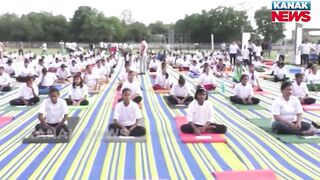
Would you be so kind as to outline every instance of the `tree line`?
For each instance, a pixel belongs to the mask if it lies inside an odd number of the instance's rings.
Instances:
[[[147,26],[140,22],[127,23],[123,20],[117,17],[107,17],[101,12],[96,9],[86,6],[80,6],[74,13],[73,17],[69,19],[62,15],[56,15],[46,12],[37,13],[33,12],[20,16],[16,14],[8,13],[0,15],[0,41],[42,41],[51,42],[58,41],[93,42],[95,43],[100,41],[111,42],[138,42],[143,38],[150,40],[153,35],[166,35],[169,30],[173,30],[176,37],[180,34],[184,34],[189,37],[189,41],[193,43],[209,43],[211,34],[215,35],[215,42],[230,42],[234,40],[241,41],[242,32],[250,32],[255,39],[276,42],[284,37],[284,25],[280,23],[271,23],[271,10],[264,7],[255,12],[255,18],[258,28],[253,30],[246,11],[239,11],[229,7],[220,7],[199,13],[188,15],[173,24],[165,24],[160,21],[152,23]]]

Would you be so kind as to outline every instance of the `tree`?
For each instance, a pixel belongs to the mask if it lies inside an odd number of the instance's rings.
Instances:
[[[130,41],[140,42],[142,39],[143,38],[147,40],[149,39],[149,35],[150,35],[148,28],[142,23],[138,22],[134,22],[134,23],[128,25],[127,28],[127,40]]]
[[[269,42],[269,41],[274,42],[276,42],[281,39],[285,37],[285,36],[283,33],[285,29],[285,27],[283,23],[276,23],[271,21],[271,10],[266,7],[262,7],[262,8],[256,11],[254,16],[257,26],[258,26],[257,31],[257,32],[263,36],[264,40],[264,41]]]

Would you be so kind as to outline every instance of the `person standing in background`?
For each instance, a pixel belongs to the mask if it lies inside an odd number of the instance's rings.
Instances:
[[[147,53],[148,49],[148,45],[146,41],[145,41],[143,37],[142,40],[140,44],[140,48],[139,52],[140,58],[140,66],[139,64],[140,75],[145,74],[146,65]]]
[[[24,56],[24,50],[23,52],[24,47],[23,43],[21,40],[19,44],[20,48],[19,46],[19,51],[18,52],[19,56]]]

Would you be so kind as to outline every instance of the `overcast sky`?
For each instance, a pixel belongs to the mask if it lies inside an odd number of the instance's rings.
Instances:
[[[101,11],[107,16],[115,16],[120,17],[123,10],[127,9],[131,10],[133,20],[142,22],[148,25],[150,23],[159,20],[165,23],[174,23],[179,19],[184,18],[185,14],[200,13],[203,9],[208,10],[220,6],[231,6],[239,10],[247,10],[250,19],[254,26],[254,11],[263,6],[271,7],[271,0],[215,0],[200,0],[196,1],[192,0],[187,1],[175,0],[114,0],[115,1],[107,0],[9,0],[0,6],[0,14],[7,13],[7,12],[19,14],[26,14],[30,12],[38,12],[45,11],[50,12],[56,15],[58,14],[62,14],[68,18],[71,18],[78,7],[85,5],[93,7]],[[320,0],[311,0],[311,22],[305,25],[309,27],[316,27],[320,28]],[[288,31],[286,35],[291,36],[291,31],[294,27],[294,23],[287,23],[287,27]]]

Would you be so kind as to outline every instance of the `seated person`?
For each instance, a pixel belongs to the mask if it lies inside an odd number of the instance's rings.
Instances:
[[[221,58],[220,57],[218,63],[214,66],[216,66],[215,70],[214,75],[218,77],[222,77],[225,76],[225,72],[226,66],[223,62],[223,59]]]
[[[158,64],[156,60],[156,57],[155,56],[153,57],[152,58],[149,65],[149,71],[152,72],[156,72],[157,70]]]
[[[55,134],[57,136],[64,136],[69,137],[69,129],[67,125],[65,123],[67,119],[68,109],[66,102],[62,99],[58,97],[60,96],[58,89],[52,87],[49,91],[49,98],[45,99],[42,103],[40,107],[38,118],[39,118],[40,124],[37,124],[33,133],[35,137],[39,135]]]
[[[89,65],[87,65],[86,68],[86,72],[85,72],[83,80],[84,80],[84,84],[86,84],[88,88],[89,93],[91,91],[98,91],[100,89],[97,74],[92,71],[92,67]]]
[[[298,97],[302,105],[303,104],[314,104],[316,101],[316,99],[308,97],[309,89],[308,91],[307,85],[303,82],[304,76],[302,73],[299,73],[295,74],[296,81],[293,84],[293,96]]]
[[[255,68],[253,64],[250,64],[249,66],[249,70],[248,74],[249,78],[249,81],[252,86],[255,92],[256,91],[263,91],[260,85],[259,76],[259,75],[255,70]]]
[[[225,133],[227,129],[226,125],[222,125],[214,123],[214,109],[212,105],[208,100],[207,102],[208,95],[206,90],[201,87],[198,87],[197,91],[196,91],[194,100],[189,104],[187,111],[187,116],[188,124],[185,124],[180,127],[181,131],[184,133],[192,134],[193,133],[196,135],[201,135],[201,133]]]
[[[35,69],[37,76],[40,76],[42,73],[42,69],[45,68],[46,68],[46,67],[42,58],[40,59],[39,59],[38,63],[35,67]]]
[[[72,60],[70,68],[70,72],[72,76],[81,75],[81,69],[77,64],[75,60]]]
[[[258,72],[265,72],[264,68],[260,60],[261,58],[262,57],[257,57],[257,59],[256,57],[252,63],[254,65],[254,69]]]
[[[271,108],[271,112],[273,116],[272,129],[274,133],[281,134],[287,134],[308,135],[315,135],[315,129],[310,125],[312,124],[302,121],[303,108],[298,98],[292,95],[293,87],[291,82],[286,81],[282,83],[281,88],[281,93],[280,97],[276,98],[273,103]]]
[[[195,78],[199,77],[201,69],[200,69],[199,65],[198,65],[196,60],[192,60],[192,62],[189,68],[189,76],[193,78]]]
[[[313,66],[316,66],[312,64],[314,63],[308,63],[304,71],[304,80],[302,81],[307,82],[308,82],[308,78],[311,73],[312,75],[312,70]]]
[[[10,87],[11,80],[10,75],[3,71],[5,70],[3,66],[1,64],[0,67],[0,91],[6,91],[4,92],[11,91],[11,85]]]
[[[52,87],[55,85],[57,78],[57,77],[54,73],[48,72],[46,68],[43,68],[42,71],[42,73],[39,78],[40,80],[39,85],[39,89],[44,89]]]
[[[109,78],[107,77],[109,76],[106,71],[106,69],[102,67],[101,62],[101,60],[97,60],[99,61],[96,61],[96,67],[93,68],[93,72],[95,72],[98,77],[98,80],[100,84],[107,83]]]
[[[135,80],[136,74],[134,71],[129,71],[128,78],[128,80],[123,83],[122,87],[121,92],[125,89],[127,88],[131,90],[132,94],[132,96],[131,97],[134,102],[139,103],[142,101],[142,94],[141,87],[138,81]],[[119,99],[119,102],[123,100],[121,99],[123,98]]]
[[[311,91],[319,91],[320,89],[320,73],[319,75],[317,66],[312,66],[311,73],[307,75],[307,86],[310,92]]]
[[[11,76],[9,77],[14,77],[15,75],[16,74],[14,69],[12,65],[12,60],[10,59],[7,61],[7,65],[5,67],[5,72]]]
[[[58,79],[57,82],[60,83],[68,83],[69,81],[70,76],[71,78],[71,74],[69,70],[65,64],[62,64],[60,68],[57,71],[57,75]]]
[[[54,62],[50,63],[48,71],[54,73],[56,73],[59,68],[60,68],[62,64],[59,58],[57,57],[56,57]]]
[[[155,81],[155,85],[153,87],[154,90],[166,89],[170,89],[171,88],[171,84],[169,80],[169,74],[167,72],[167,68],[168,67],[164,66],[162,68],[162,74],[158,74],[156,77]]]
[[[170,96],[168,97],[168,101],[173,105],[183,104],[185,105],[189,105],[189,104],[193,99],[192,95],[191,97],[189,91],[189,90],[185,82],[184,76],[180,75],[178,81],[178,83],[173,85],[170,92]]]
[[[285,65],[282,61],[276,68],[275,66],[274,73],[274,81],[276,82],[281,81],[283,82],[289,80],[289,77],[288,79],[287,74],[288,74],[286,68],[284,67]]]
[[[35,77],[34,72],[35,74],[35,69],[34,71],[30,65],[29,67],[29,62],[26,58],[24,61],[24,65],[20,70],[17,77],[16,78],[17,81],[20,82],[26,82],[29,78],[30,77]]]
[[[234,89],[234,96],[232,96],[230,97],[230,101],[236,104],[242,104],[246,105],[257,104],[261,101],[257,98],[253,97],[253,90],[252,85],[248,83],[249,77],[247,74],[243,74],[240,79],[240,83],[237,84]]]
[[[217,85],[216,84],[216,79],[213,75],[213,74],[209,65],[207,64],[208,65],[204,66],[203,72],[198,78],[199,84],[203,87],[208,91],[214,90],[215,89]]]
[[[37,104],[40,100],[38,96],[39,94],[38,87],[37,85],[33,83],[34,79],[34,77],[28,77],[27,82],[21,86],[20,93],[20,97],[16,99],[10,101],[10,105],[15,106],[32,105]]]
[[[128,74],[131,68],[131,63],[128,61],[126,61],[124,67],[125,67],[124,71],[121,72],[119,76],[119,82],[117,88],[118,91],[120,91],[123,83],[126,81],[127,81]]]
[[[179,65],[179,70],[182,71],[189,71],[189,66],[190,66],[189,62],[186,58],[185,56],[182,61],[179,62],[178,67]]]
[[[75,75],[73,79],[73,83],[69,88],[69,98],[67,99],[65,99],[67,103],[68,106],[72,105],[75,106],[82,105],[80,106],[85,106],[89,104],[89,101],[86,99],[88,95],[88,88],[84,83],[83,85],[83,80],[80,75]]]
[[[122,91],[122,97],[123,101],[117,103],[115,108],[114,115],[113,124],[112,122],[109,126],[109,130],[112,134],[111,135],[135,136],[144,136],[146,133],[146,129],[143,127],[139,125],[139,121],[141,121],[143,117],[138,105],[131,100],[133,98],[131,97],[132,93],[131,90],[125,87]]]
[[[241,65],[241,61],[239,59],[238,61],[237,59],[236,64],[233,69],[233,71],[232,69],[233,74],[232,78],[234,82],[239,83],[240,81],[240,79],[242,75],[245,71],[244,67]]]
[[[108,78],[109,77],[110,79],[112,72],[113,74],[112,68],[111,70],[111,66],[109,62],[110,61],[108,61],[104,59],[102,59],[101,62],[102,65],[101,65],[105,70],[105,72]]]

